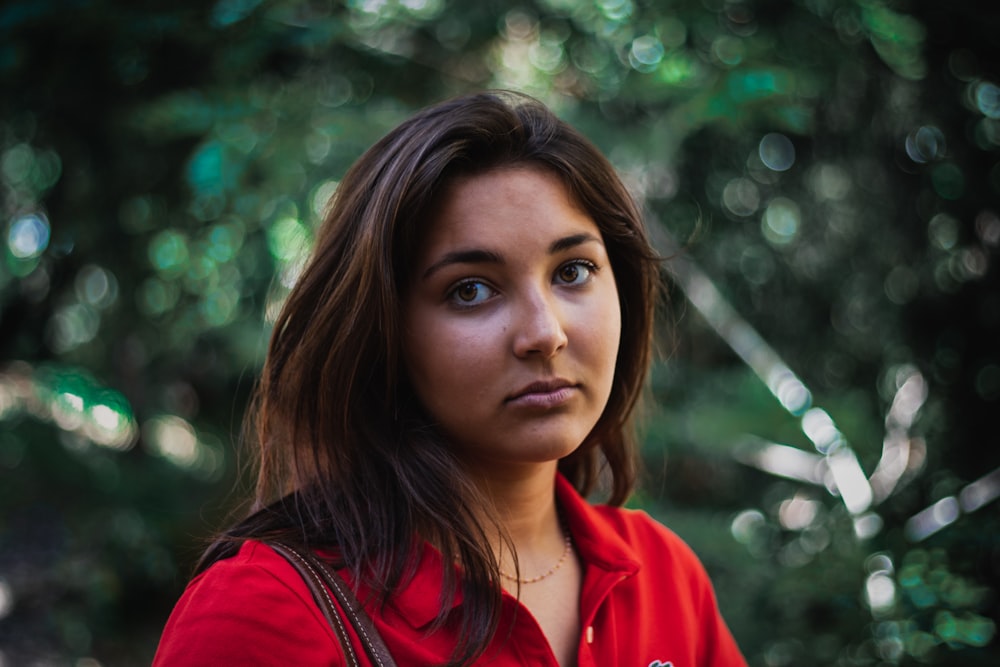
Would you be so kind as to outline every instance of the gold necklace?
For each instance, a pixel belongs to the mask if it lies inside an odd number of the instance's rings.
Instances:
[[[565,535],[565,546],[563,552],[558,560],[549,570],[542,574],[537,576],[525,579],[507,573],[500,569],[499,572],[502,577],[510,581],[524,585],[539,582],[553,575],[563,564],[572,550],[571,542],[571,538],[568,532]]]

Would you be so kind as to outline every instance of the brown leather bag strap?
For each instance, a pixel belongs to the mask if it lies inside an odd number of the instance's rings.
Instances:
[[[269,546],[280,555],[284,557],[300,575],[306,584],[318,606],[332,628],[340,643],[348,667],[360,667],[357,655],[345,628],[343,620],[339,611],[331,598],[320,571],[307,556],[297,549],[280,542],[268,542]]]
[[[372,662],[379,667],[397,667],[395,661],[370,617],[365,611],[360,602],[347,584],[336,572],[331,565],[313,557],[314,561],[319,565],[321,574],[328,586],[333,592],[356,632],[362,640],[365,651]]]
[[[396,664],[373,622],[349,587],[330,565],[317,558],[311,551],[281,542],[272,541],[267,543],[299,572],[341,643],[347,663],[353,667],[359,667],[358,659],[344,627],[343,619],[346,618],[362,641],[366,653],[371,662],[379,667],[396,667]],[[331,590],[341,608],[336,606],[330,596]]]

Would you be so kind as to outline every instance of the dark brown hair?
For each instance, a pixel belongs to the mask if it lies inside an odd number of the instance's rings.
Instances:
[[[589,494],[605,475],[609,481],[608,503],[621,505],[635,483],[635,453],[630,417],[643,386],[650,357],[654,307],[659,284],[658,261],[649,245],[638,208],[606,158],[591,143],[534,99],[513,93],[491,92],[459,97],[416,113],[369,149],[346,173],[329,207],[311,259],[279,314],[248,422],[248,433],[260,448],[254,514],[219,539],[204,556],[201,568],[233,552],[241,539],[280,536],[334,549],[356,578],[384,602],[412,571],[414,540],[424,539],[441,549],[445,568],[438,627],[445,622],[452,597],[460,585],[463,597],[460,640],[453,656],[453,664],[468,664],[481,654],[497,629],[500,605],[499,571],[486,533],[499,526],[483,526],[472,509],[485,502],[415,399],[401,359],[401,302],[435,197],[451,178],[511,166],[528,166],[553,172],[600,228],[616,281],[622,314],[622,333],[611,395],[599,422],[577,451],[559,462],[559,469],[582,494]],[[462,563],[460,575],[449,564]]]

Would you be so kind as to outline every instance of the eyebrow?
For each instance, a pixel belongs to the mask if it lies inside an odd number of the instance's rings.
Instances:
[[[550,245],[549,254],[555,254],[562,251],[567,250],[588,242],[594,242],[604,245],[601,238],[593,234],[585,232],[565,237],[555,241]]]
[[[426,280],[431,275],[447,266],[455,264],[503,264],[505,259],[499,254],[490,250],[480,249],[467,249],[448,252],[424,271],[422,278]],[[580,233],[557,239],[550,244],[548,251],[550,255],[559,253],[589,242],[603,243],[600,237],[590,233]]]

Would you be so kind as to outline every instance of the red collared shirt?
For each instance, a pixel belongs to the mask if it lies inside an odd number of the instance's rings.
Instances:
[[[643,667],[745,667],[746,663],[718,611],[710,581],[695,555],[676,535],[640,511],[589,505],[561,475],[557,482],[557,495],[584,569],[580,603],[582,625],[578,655],[578,667],[624,665]],[[307,666],[344,665],[338,641],[299,575],[282,557],[260,542],[248,541],[234,557],[218,562],[191,582],[168,620],[153,667],[240,665]],[[394,596],[381,614],[373,613],[375,624],[400,667],[445,664],[456,641],[451,623],[432,635],[425,634],[437,611],[441,570],[438,552],[427,546],[414,579]],[[547,641],[531,613],[505,592],[500,630],[479,662],[490,667],[558,666]]]

